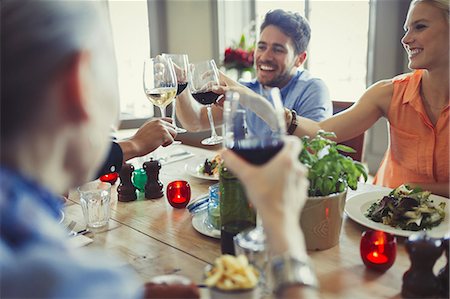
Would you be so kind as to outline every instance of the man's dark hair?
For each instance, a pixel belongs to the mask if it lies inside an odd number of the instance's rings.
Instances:
[[[305,51],[309,43],[311,35],[311,29],[309,24],[307,20],[298,13],[284,10],[280,9],[275,10],[271,10],[266,14],[263,22],[260,27],[260,31],[262,32],[264,28],[270,25],[273,25],[277,27],[285,34],[291,38],[295,46],[296,55]]]

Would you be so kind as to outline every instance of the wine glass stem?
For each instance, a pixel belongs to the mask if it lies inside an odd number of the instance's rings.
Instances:
[[[215,129],[213,117],[212,112],[211,105],[207,105],[207,112],[210,125],[211,129],[211,137],[216,137],[218,136]]]
[[[174,99],[172,103],[172,124],[176,127],[177,127],[176,124],[176,118],[175,120],[176,114],[176,99]]]
[[[163,118],[167,117],[166,116],[166,111],[165,107],[159,107],[160,109],[162,119]]]
[[[262,218],[260,216],[258,212],[256,215],[256,227],[261,227],[263,226],[262,222]]]

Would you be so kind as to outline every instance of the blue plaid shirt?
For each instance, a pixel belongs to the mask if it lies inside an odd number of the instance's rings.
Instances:
[[[72,249],[67,246],[67,233],[58,220],[61,216],[62,203],[57,197],[34,182],[12,170],[0,166],[0,297],[5,298],[135,298],[143,298],[143,288],[140,280],[132,270],[125,268],[111,267],[111,261],[86,249]]]

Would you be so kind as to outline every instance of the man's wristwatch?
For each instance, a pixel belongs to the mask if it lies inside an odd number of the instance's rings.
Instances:
[[[291,255],[287,253],[279,255],[272,258],[272,271],[274,282],[274,287],[275,293],[279,294],[286,287],[295,285],[316,288],[318,287],[318,282],[316,276],[309,263],[307,259],[302,260]]]
[[[295,131],[298,125],[297,115],[296,111],[292,109],[291,112],[291,121],[289,126],[287,130],[287,133],[290,135],[292,135]]]

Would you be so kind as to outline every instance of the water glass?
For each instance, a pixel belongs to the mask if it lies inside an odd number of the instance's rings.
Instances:
[[[82,207],[83,213],[87,226],[94,228],[99,228],[107,225],[110,217],[111,186],[109,183],[94,181],[81,186],[78,190],[80,197],[80,202]]]
[[[209,187],[209,192],[208,213],[208,225],[209,225],[214,229],[220,230],[221,228],[220,213],[219,188],[219,184],[214,184]]]

